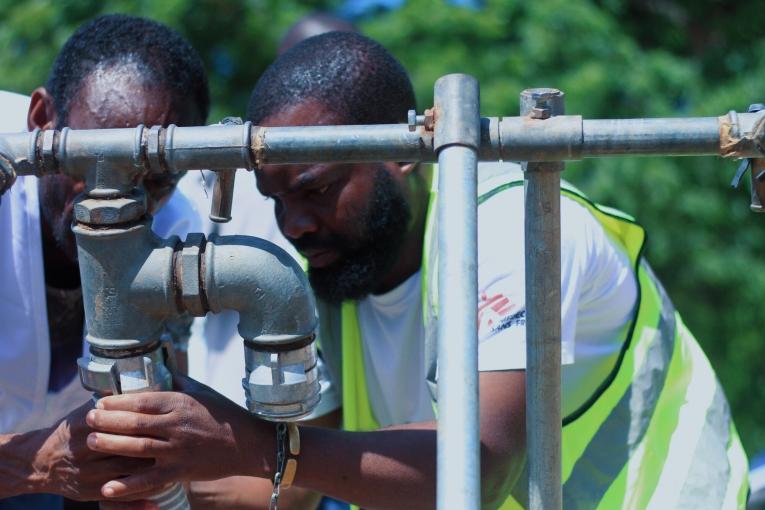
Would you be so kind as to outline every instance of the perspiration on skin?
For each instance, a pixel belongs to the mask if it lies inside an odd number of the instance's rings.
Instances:
[[[33,91],[28,116],[28,128],[53,129],[68,126],[74,129],[131,127],[138,125],[199,125],[205,122],[209,105],[206,75],[200,57],[182,37],[165,26],[145,19],[121,15],[110,15],[97,18],[83,26],[66,44],[54,64],[48,84]],[[108,456],[90,450],[85,443],[89,430],[85,422],[85,414],[92,409],[92,402],[87,402],[51,427],[17,434],[0,434],[0,498],[36,493],[54,493],[78,500],[98,500],[103,498],[99,490],[106,480],[125,476],[152,463],[144,459]],[[41,178],[38,185],[45,283],[49,286],[75,291],[80,285],[74,236],[71,230],[73,203],[84,184],[66,176],[54,175]],[[58,378],[60,371],[70,370],[69,382],[75,374],[76,360],[82,349],[83,314],[81,310],[79,327],[67,328],[72,332],[63,337],[54,320],[49,326],[51,349],[51,380]],[[173,191],[175,178],[152,179],[145,180],[151,212],[160,207]],[[165,76],[162,65],[171,66],[174,79],[152,80],[152,72]],[[141,498],[150,494],[140,491],[132,498]]]

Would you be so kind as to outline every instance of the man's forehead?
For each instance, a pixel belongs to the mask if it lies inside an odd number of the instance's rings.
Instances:
[[[303,164],[299,165],[264,165],[255,170],[258,188],[263,193],[268,195],[281,194],[296,190],[304,183],[320,172],[322,167],[316,165]]]
[[[312,126],[319,125],[341,125],[347,123],[342,114],[337,111],[338,109],[331,106],[320,100],[312,98],[308,98],[299,102],[286,105],[261,120],[260,125],[266,127]]]
[[[77,94],[70,103],[69,116],[70,125],[81,129],[90,128],[107,128],[130,127],[143,123],[148,125],[157,124],[165,125],[174,121],[175,116],[171,94],[160,85],[151,83],[145,78],[145,74],[136,63],[128,62],[103,67],[99,66],[85,77]]]

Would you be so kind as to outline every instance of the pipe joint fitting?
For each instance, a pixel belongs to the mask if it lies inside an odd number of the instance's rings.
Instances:
[[[168,358],[173,355],[171,350],[160,342],[156,342],[147,349],[139,349],[133,355],[129,354],[118,357],[119,352],[102,352],[97,349],[91,348],[90,356],[78,358],[78,365],[82,386],[100,396],[112,395],[145,391],[157,391],[170,390],[172,386],[172,377],[168,366],[174,366],[174,361]]]
[[[204,250],[207,242],[204,235],[200,233],[193,233],[188,235],[179,253],[180,260],[175,263],[175,281],[180,284],[182,307],[194,316],[204,316],[209,309],[204,291],[204,279],[200,277],[204,259]]]
[[[76,221],[92,226],[110,226],[124,224],[138,220],[146,214],[146,200],[144,194],[135,192],[129,196],[107,199],[83,198],[74,204],[74,214]]]
[[[479,111],[480,97],[478,81],[472,76],[464,74],[451,74],[442,77],[435,82],[434,99],[434,115],[435,119],[434,134],[434,147],[437,152],[449,145],[462,145],[477,151],[480,146],[480,132],[481,128]]]
[[[271,346],[245,341],[245,357],[246,375],[242,382],[245,392],[248,409],[253,413],[264,419],[276,421],[296,420],[309,414],[318,403],[320,398],[320,386],[318,378],[317,351],[313,334],[285,349],[274,350]]]

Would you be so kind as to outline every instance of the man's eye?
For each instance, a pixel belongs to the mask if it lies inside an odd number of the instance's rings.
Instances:
[[[311,193],[318,196],[318,195],[322,195],[324,194],[330,189],[331,185],[327,185],[317,188],[311,189]]]

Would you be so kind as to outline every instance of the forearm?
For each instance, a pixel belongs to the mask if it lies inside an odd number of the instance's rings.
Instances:
[[[26,433],[0,435],[0,499],[22,494],[40,492],[42,480],[35,471],[33,462],[36,450],[40,443],[37,431]]]
[[[436,421],[398,426],[367,433],[352,433],[321,428],[301,427],[301,448],[296,484],[370,509],[435,508],[436,464]],[[480,383],[481,404],[480,408],[481,474],[482,503],[488,507],[499,507],[521,474],[525,460],[525,372],[497,372],[481,374]]]
[[[435,422],[431,422],[370,432],[351,433],[337,430],[309,427],[301,427],[301,450],[295,484],[369,509],[434,508],[435,504],[436,439]]]
[[[191,482],[190,487],[190,501],[193,507],[215,510],[233,509],[240,510],[268,510],[273,487],[270,480],[259,478],[236,476],[217,480],[202,482]],[[320,495],[299,487],[294,486],[282,490],[279,499],[279,508],[285,510],[312,510],[316,508],[320,499]]]

